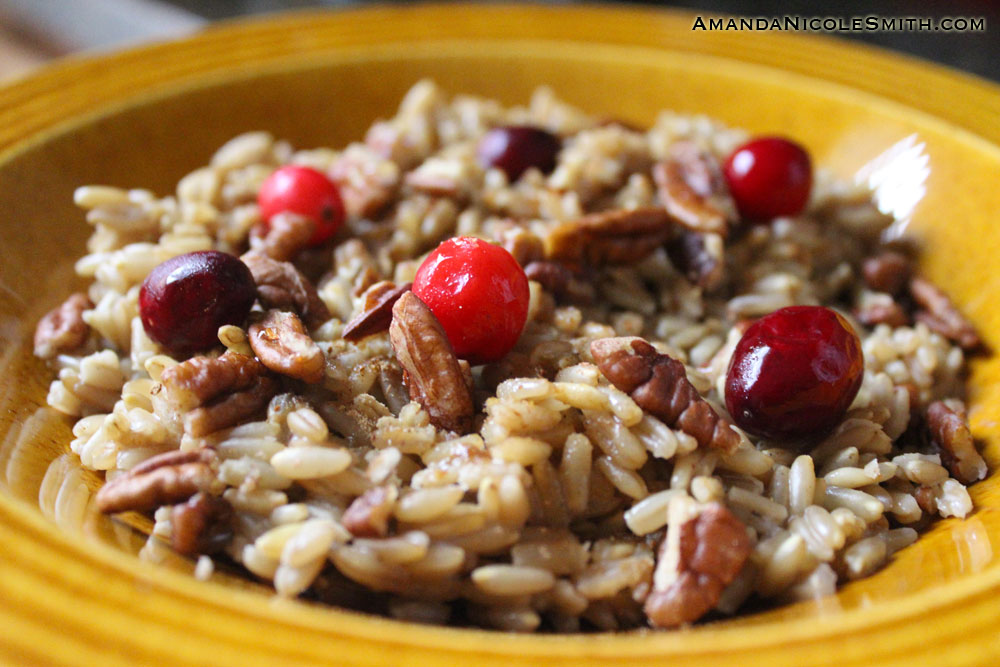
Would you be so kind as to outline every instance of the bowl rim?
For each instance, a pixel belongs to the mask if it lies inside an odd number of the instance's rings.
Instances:
[[[657,49],[744,63],[775,75],[790,73],[922,113],[954,129],[981,150],[1000,151],[1000,125],[981,122],[992,113],[1000,118],[1000,86],[912,58],[828,37],[764,33],[755,35],[751,49],[740,41],[739,59],[734,56],[738,34],[710,33],[696,44],[681,38],[694,13],[630,7],[503,5],[430,5],[323,11],[307,10],[217,24],[188,39],[111,53],[70,58],[0,89],[0,164],[55,135],[136,104],[232,78],[226,71],[237,63],[253,63],[246,76],[302,66],[304,59],[323,54],[333,59],[372,51],[370,31],[373,25],[382,25],[381,39],[399,48],[439,48],[442,42],[456,43],[460,29],[465,39],[504,40],[502,31],[519,22],[535,26],[519,43],[599,44],[610,49]],[[0,496],[0,540],[10,539],[10,554],[27,554],[43,545],[52,551],[52,567],[35,572],[52,588],[65,584],[54,564],[73,570],[73,563],[101,572],[102,580],[124,574],[188,608],[194,606],[236,614],[242,622],[268,622],[312,630],[356,644],[359,651],[372,641],[464,657],[572,657],[583,660],[616,656],[648,659],[729,653],[736,648],[780,651],[797,644],[824,639],[827,647],[837,647],[837,638],[864,628],[889,640],[897,635],[900,624],[931,612],[953,620],[939,625],[939,632],[956,632],[955,622],[967,631],[969,610],[986,619],[1000,616],[1000,566],[949,584],[863,609],[837,614],[821,624],[809,619],[781,623],[783,637],[756,638],[760,628],[710,624],[689,632],[553,637],[506,636],[500,643],[493,632],[450,628],[424,628],[385,619],[295,603],[280,605],[283,616],[257,594],[202,584],[177,573],[156,569],[116,550],[69,537],[24,502],[4,494]],[[317,36],[323,29],[338,37],[336,45],[313,39],[291,47],[274,46],[282,34],[292,28]],[[0,577],[0,599],[20,599],[26,591],[7,577]],[[415,36],[410,27],[446,24],[443,17],[460,25]],[[18,611],[0,604],[0,618],[16,622]],[[114,600],[129,599],[128,587],[117,581]],[[801,60],[787,61],[789,48],[806,54]],[[17,559],[0,555],[0,571],[11,565]],[[934,88],[943,94],[923,95],[916,92]],[[909,82],[907,87],[888,85],[900,79]],[[945,104],[959,95],[963,105]],[[988,651],[988,637],[979,646]]]

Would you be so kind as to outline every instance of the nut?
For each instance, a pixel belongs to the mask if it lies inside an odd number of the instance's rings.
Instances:
[[[341,518],[342,525],[356,537],[383,537],[388,534],[389,522],[398,493],[397,489],[391,486],[373,487],[354,499]]]
[[[910,278],[912,270],[909,258],[899,252],[892,250],[885,250],[876,255],[865,259],[862,264],[862,275],[866,284],[870,289],[895,296],[900,294],[905,288]]]
[[[222,498],[199,492],[183,503],[173,506],[171,514],[171,524],[172,528],[171,541],[174,550],[184,555],[211,554],[221,551],[231,539],[233,535],[233,510],[229,503]]]
[[[148,512],[161,506],[183,502],[200,491],[207,491],[217,479],[210,464],[215,461],[215,454],[209,449],[186,452],[174,451],[154,456],[126,473],[105,484],[96,495],[97,509],[106,514],[128,511]]]
[[[672,427],[676,427],[695,438],[700,446],[715,448],[727,454],[733,454],[740,443],[740,438],[729,422],[719,416],[687,379],[684,365],[668,356],[658,353],[654,347],[641,338],[619,337],[599,339],[591,342],[591,352],[597,365],[606,378],[619,389],[629,394],[640,407]]]
[[[291,263],[284,261],[276,261],[257,251],[249,251],[240,258],[249,267],[257,286],[258,298],[265,307],[296,311],[308,328],[312,329],[321,325],[331,317],[326,306],[319,297],[314,285],[297,270]]]
[[[399,167],[390,160],[384,158],[368,147],[360,144],[352,144],[331,165],[329,176],[338,185],[346,214],[351,218],[367,218],[377,215],[394,197],[399,185]]]
[[[671,261],[687,278],[690,282],[707,290],[714,290],[724,281],[725,269],[723,237],[716,233],[702,233],[684,230],[666,244],[666,250]]]
[[[185,431],[193,437],[201,437],[222,429],[232,427],[266,408],[271,398],[280,389],[278,384],[271,376],[259,376],[245,390],[234,393],[208,405],[194,409],[185,415],[183,421]]]
[[[465,434],[471,427],[474,411],[473,398],[461,366],[445,333],[437,319],[426,305],[413,292],[406,292],[397,301],[392,310],[392,320],[389,328],[391,341],[404,375],[411,399],[420,403],[427,411],[432,422],[440,428]]]
[[[272,309],[267,312],[262,320],[250,326],[248,339],[251,347],[263,365],[274,372],[313,383],[321,381],[324,374],[325,358],[319,347],[309,336],[297,315],[293,313]]]
[[[673,145],[671,158],[654,166],[652,174],[658,188],[659,195],[668,213],[680,223],[693,231],[712,233],[726,236],[728,223],[736,220],[735,206],[728,192],[718,164],[711,155],[701,151],[693,142],[681,141]]]
[[[739,574],[751,551],[751,543],[745,527],[725,506],[717,502],[700,505],[689,497],[683,495],[672,498],[668,510],[668,532],[660,546],[651,592],[645,601],[644,610],[653,626],[663,628],[674,627],[697,620],[717,604],[724,588]]]
[[[631,210],[614,210],[591,214],[575,220],[558,224],[551,229],[544,240],[547,259],[577,264],[588,263],[592,265],[615,264],[629,264],[643,259],[670,238],[674,230],[672,219],[662,207],[648,207]]]
[[[887,324],[893,328],[908,325],[909,319],[904,309],[896,302],[891,300],[887,301],[871,299],[862,303],[853,313],[861,324],[868,327],[873,327],[879,324]]]
[[[195,357],[163,371],[160,381],[167,400],[176,409],[183,412],[204,404],[226,392],[239,391],[249,386],[266,372],[266,368],[252,357],[231,351],[227,351],[218,358],[212,358],[201,356]]]
[[[342,333],[342,337],[347,340],[357,341],[367,336],[387,330],[392,318],[392,309],[397,300],[412,287],[412,283],[406,283],[397,287],[392,281],[381,281],[368,288],[364,295],[364,310],[349,321],[345,326]]]
[[[928,406],[926,414],[927,425],[932,441],[940,448],[943,462],[955,478],[965,484],[971,484],[984,478],[988,472],[987,465],[977,450],[964,414],[964,409],[956,410],[943,401],[935,401]]]
[[[90,328],[83,319],[83,312],[94,306],[85,293],[74,293],[62,304],[49,312],[38,322],[34,337],[34,355],[44,359],[49,359],[61,353],[73,350],[81,346],[86,342]]]
[[[289,261],[308,245],[315,230],[315,223],[308,218],[292,213],[285,212],[274,215],[268,223],[259,223],[252,228],[249,239],[251,250],[261,252],[276,261]]]
[[[544,259],[544,246],[542,241],[539,237],[515,223],[510,223],[514,226],[506,228],[501,228],[496,235],[501,246],[511,254],[521,267],[526,267],[533,262]]]
[[[924,309],[916,313],[915,319],[923,323],[930,329],[954,342],[967,351],[980,347],[981,340],[973,326],[965,319],[946,295],[931,283],[921,278],[914,277],[909,283],[910,292],[915,302]]]

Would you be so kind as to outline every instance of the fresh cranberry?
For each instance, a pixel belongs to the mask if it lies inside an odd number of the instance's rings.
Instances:
[[[726,405],[735,423],[748,432],[774,439],[794,439],[825,433],[840,421],[860,388],[863,372],[863,357],[859,339],[845,319],[830,309],[817,306],[794,306],[778,310],[753,323],[738,342],[728,369],[725,392]]]
[[[812,169],[809,155],[798,143],[779,137],[765,137],[752,140],[736,149],[725,162],[724,175],[742,218],[753,221],[766,221],[779,216],[793,216],[802,212],[809,198],[812,182]]]
[[[155,267],[142,283],[139,294],[139,313],[147,335],[174,353],[184,354],[208,348],[216,344],[218,327],[227,324],[240,325],[246,318],[256,297],[256,285],[249,268],[235,256],[216,251],[200,251],[173,257]]]
[[[559,137],[541,128],[530,126],[507,126],[493,129],[483,136],[478,145],[477,153],[480,163],[487,167],[497,167],[505,172],[510,183],[516,180],[528,169],[534,166],[544,173],[550,173],[555,167],[557,155],[562,146]]]
[[[475,364],[500,360],[517,342],[526,320],[529,298],[528,282],[523,270],[507,250],[479,239],[468,237],[458,237],[443,242],[426,258],[417,271],[412,290],[430,309],[441,323],[457,356]]]
[[[316,226],[309,245],[318,245],[332,237],[343,223],[345,215],[342,200],[337,185],[321,172],[308,167],[293,165],[287,165],[276,170],[263,182],[258,194],[258,202],[261,216],[265,222],[269,222],[274,215],[284,212],[294,213],[310,219]]]

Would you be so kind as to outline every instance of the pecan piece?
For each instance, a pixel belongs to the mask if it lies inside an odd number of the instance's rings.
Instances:
[[[862,264],[862,276],[866,284],[870,289],[895,296],[900,294],[905,288],[911,276],[912,269],[910,259],[898,251],[890,250],[885,250],[876,255],[865,259]]]
[[[708,290],[716,289],[723,281],[725,274],[723,239],[721,235],[713,233],[701,233],[684,230],[666,244],[667,253],[672,263],[694,284]]]
[[[909,282],[910,293],[914,300],[923,310],[917,312],[915,316],[916,320],[923,323],[930,329],[954,342],[966,350],[972,350],[980,346],[981,340],[972,324],[965,319],[946,295],[929,281],[916,277]]]
[[[260,222],[252,228],[250,234],[250,246],[252,250],[260,252],[277,261],[289,261],[308,245],[315,230],[315,223],[308,218],[292,213],[284,212],[273,216],[268,223]]]
[[[325,357],[317,344],[313,341],[305,330],[300,319],[293,313],[272,309],[267,312],[262,320],[251,325],[249,329],[249,344],[263,365],[274,372],[313,383],[321,381],[324,375]]]
[[[337,158],[331,166],[329,174],[332,180],[337,183],[346,213],[351,218],[368,218],[376,215],[392,200],[399,186],[399,167],[391,160],[387,159],[368,147],[360,144],[352,144]]]
[[[937,445],[941,452],[942,460],[953,476],[964,484],[970,484],[985,478],[988,471],[986,463],[976,449],[975,444],[965,417],[964,410],[955,410],[943,401],[935,401],[928,406],[926,413],[926,423],[933,443]]]
[[[356,537],[385,537],[389,531],[389,522],[398,493],[397,489],[392,486],[383,486],[369,489],[360,496],[354,499],[341,518],[342,525]]]
[[[558,262],[542,261],[533,261],[524,267],[526,277],[541,284],[545,289],[557,297],[565,294],[568,285],[573,276],[572,272],[563,264]]]
[[[397,301],[392,310],[392,319],[389,330],[391,342],[404,373],[404,379],[412,400],[419,402],[427,411],[433,424],[447,430],[464,433],[471,428],[474,411],[473,398],[465,379],[465,374],[441,325],[427,306],[413,292],[406,292]]]
[[[97,509],[107,514],[129,511],[147,512],[162,506],[184,501],[200,491],[207,491],[215,481],[216,477],[210,465],[215,459],[215,454],[210,450],[203,449],[189,452],[172,451],[155,456],[105,484],[96,495]]]
[[[689,382],[683,364],[666,355],[658,353],[654,347],[640,337],[599,338],[591,343],[591,352],[597,365],[606,378],[622,391],[629,394],[641,408],[665,422],[669,426],[678,428],[695,438],[701,447],[711,447],[731,455],[739,446],[740,438],[728,421],[720,417]]]
[[[893,327],[904,326],[909,323],[909,316],[903,306],[894,299],[890,294],[882,292],[872,292],[862,289],[854,313],[855,317],[865,326],[873,327],[879,324],[886,324]]]
[[[34,336],[34,355],[44,359],[49,359],[61,353],[76,349],[85,343],[91,327],[83,320],[83,312],[94,306],[85,293],[74,293],[62,304],[49,312],[39,321]]]
[[[735,208],[727,189],[719,167],[712,156],[702,151],[693,142],[684,141],[674,144],[671,158],[654,166],[652,173],[661,199],[668,213],[692,231],[714,233],[726,237],[728,223],[735,220]]]
[[[670,238],[674,230],[672,219],[662,207],[647,207],[630,210],[614,210],[591,214],[573,221],[561,223],[551,229],[544,240],[547,259],[574,263],[588,263],[593,265],[633,263],[643,259]]]
[[[381,281],[368,288],[364,295],[364,310],[349,321],[345,326],[342,333],[342,337],[347,340],[356,341],[368,336],[387,330],[392,318],[392,309],[396,302],[403,294],[411,289],[412,283],[405,283],[397,287],[390,281]]]
[[[175,505],[171,512],[171,524],[172,528],[171,543],[174,550],[184,555],[211,554],[219,552],[226,546],[233,536],[233,511],[231,506],[226,500],[200,491],[184,503]]]
[[[714,502],[701,506],[688,496],[680,496],[672,499],[668,508],[668,531],[660,546],[651,592],[645,601],[644,610],[652,625],[662,628],[674,627],[697,620],[717,604],[724,588],[740,573],[751,551],[751,543],[745,527],[722,503]]]
[[[185,415],[183,421],[185,431],[194,437],[202,437],[221,429],[231,427],[265,409],[280,385],[270,376],[262,376],[256,378],[248,388],[220,399],[210,404],[194,409]]]
[[[256,251],[251,251],[240,257],[249,268],[257,285],[258,297],[265,307],[297,311],[308,328],[312,329],[324,323],[331,317],[326,306],[320,298],[313,284],[298,271],[291,263],[276,261]]]
[[[186,411],[203,404],[226,392],[239,391],[249,386],[266,372],[266,368],[252,357],[231,351],[227,351],[218,358],[195,357],[163,371],[160,380],[167,401],[180,411]]]
[[[539,261],[529,263],[525,268],[526,277],[539,283],[558,300],[583,305],[590,305],[596,297],[596,292],[592,283],[588,282],[586,278],[575,273],[568,267],[560,262]]]
[[[526,267],[531,263],[543,259],[545,252],[542,240],[538,236],[518,226],[504,229],[497,235],[497,239],[504,249],[508,251],[522,267]]]

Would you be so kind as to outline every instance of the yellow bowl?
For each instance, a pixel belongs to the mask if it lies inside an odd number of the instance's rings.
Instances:
[[[88,229],[71,203],[75,185],[97,182],[170,191],[180,175],[205,162],[214,147],[244,129],[267,129],[301,146],[341,145],[360,135],[373,118],[390,114],[401,94],[419,77],[431,76],[451,92],[469,91],[519,103],[540,83],[592,112],[647,124],[661,107],[706,113],[754,131],[786,133],[804,140],[818,162],[847,177],[888,148],[906,139],[918,178],[903,183],[915,197],[912,228],[929,247],[922,269],[950,292],[996,350],[1000,345],[1000,303],[993,297],[998,280],[1000,188],[1000,89],[926,64],[831,40],[774,34],[692,31],[692,16],[647,10],[449,5],[292,15],[213,28],[190,40],[91,59],[66,61],[0,91],[0,220],[4,253],[0,267],[0,472],[7,493],[0,494],[0,661],[123,664],[415,664],[536,665],[555,660],[581,665],[764,662],[777,664],[893,662],[924,655],[930,663],[983,662],[1000,651],[1000,550],[1000,479],[997,472],[971,490],[978,511],[965,521],[942,520],[874,577],[848,585],[835,597],[681,631],[580,636],[505,636],[478,631],[420,627],[294,602],[274,602],[253,587],[219,575],[211,584],[139,561],[129,554],[140,540],[101,518],[86,517],[87,537],[65,534],[36,507],[47,464],[67,450],[69,426],[43,409],[49,372],[29,354],[33,323],[75,286],[71,260],[81,254]],[[980,359],[972,368],[972,422],[993,471],[1000,468],[1000,368],[996,359]],[[81,475],[61,490],[69,494],[97,480]],[[57,523],[78,524],[81,518],[55,515]]]

